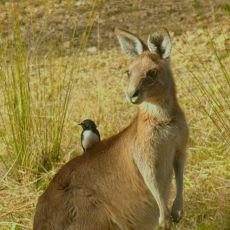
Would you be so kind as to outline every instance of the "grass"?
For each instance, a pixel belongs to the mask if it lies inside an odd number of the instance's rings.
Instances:
[[[1,97],[0,150],[0,229],[31,229],[35,205],[38,197],[44,190],[55,173],[65,162],[81,153],[80,140],[80,129],[76,127],[76,123],[86,118],[91,118],[96,121],[103,138],[108,137],[124,128],[132,119],[135,115],[136,108],[126,103],[124,93],[126,86],[125,72],[130,61],[122,55],[118,48],[96,52],[92,54],[84,52],[97,16],[96,4],[94,0],[86,29],[79,41],[81,46],[75,49],[67,56],[48,42],[45,53],[40,53],[40,44],[45,44],[41,40],[31,39],[29,47],[24,41],[17,23],[14,26],[14,39],[0,44],[0,93]],[[185,178],[185,218],[173,229],[215,229],[226,230],[230,228],[230,170],[229,157],[230,147],[229,143],[230,131],[230,103],[229,98],[230,92],[229,47],[225,46],[228,39],[226,31],[219,34],[205,30],[199,30],[186,33],[174,38],[174,47],[172,57],[172,66],[178,89],[178,95],[180,102],[183,107],[190,126],[190,137]]]
[[[59,161],[61,157],[61,145],[63,136],[63,132],[69,105],[71,91],[73,84],[73,78],[74,70],[79,68],[77,64],[73,65],[73,61],[77,62],[86,46],[89,35],[98,13],[95,9],[96,1],[93,2],[91,13],[89,16],[89,22],[81,37],[79,47],[77,51],[78,54],[71,59],[62,60],[61,64],[56,62],[56,51],[47,53],[44,58],[40,53],[39,46],[43,41],[31,38],[29,45],[24,42],[20,27],[17,11],[11,12],[14,14],[13,29],[13,40],[9,41],[3,42],[0,51],[1,62],[0,69],[0,74],[1,88],[3,99],[2,103],[4,104],[1,115],[3,125],[1,134],[6,152],[6,157],[1,158],[6,168],[11,168],[7,173],[12,173],[21,180],[20,173],[23,172],[21,176],[24,177],[24,173],[33,174],[37,174],[50,170],[55,162]]]
[[[3,162],[7,168],[11,168],[12,173],[16,173],[19,178],[21,171],[28,173],[36,173],[41,170],[47,170],[51,167],[51,163],[58,160],[60,156],[60,148],[65,120],[68,106],[70,92],[72,83],[69,76],[67,77],[65,73],[67,69],[56,68],[53,64],[52,56],[42,60],[34,51],[31,51],[32,47],[28,50],[23,43],[16,25],[15,36],[14,41],[7,43],[7,50],[1,49],[1,66],[0,71],[1,88],[4,106],[1,112],[2,122],[2,137],[4,141],[4,145],[6,152],[6,158]],[[62,71],[61,79],[59,72],[60,70]]]

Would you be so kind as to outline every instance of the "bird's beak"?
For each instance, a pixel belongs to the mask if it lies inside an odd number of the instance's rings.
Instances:
[[[83,124],[82,123],[78,123],[78,125],[82,126]]]

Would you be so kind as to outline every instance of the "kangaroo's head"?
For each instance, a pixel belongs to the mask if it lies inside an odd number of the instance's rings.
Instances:
[[[130,56],[133,60],[127,72],[129,81],[127,90],[126,95],[130,102],[134,104],[139,104],[143,102],[147,102],[154,103],[160,100],[169,95],[171,90],[174,88],[172,75],[171,75],[169,59],[170,54],[171,50],[171,40],[168,31],[164,29],[158,32],[155,32],[148,37],[147,45],[139,38],[135,35],[125,30],[121,29],[116,29],[115,32],[118,38],[121,47],[124,52]]]

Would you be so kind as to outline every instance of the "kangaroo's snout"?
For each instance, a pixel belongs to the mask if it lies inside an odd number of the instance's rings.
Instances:
[[[133,87],[129,87],[126,93],[127,100],[131,103],[136,104],[140,103],[141,95],[141,90],[139,89],[137,89]]]

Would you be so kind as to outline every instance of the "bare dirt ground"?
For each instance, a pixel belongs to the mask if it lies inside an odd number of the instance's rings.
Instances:
[[[226,1],[222,0],[211,1],[195,0],[172,1],[168,0],[129,0],[125,1],[117,0],[104,1],[83,0],[79,1],[73,0],[61,0],[47,1],[43,0],[33,1],[24,0],[22,1],[0,1],[0,29],[2,37],[9,40],[13,38],[12,29],[18,22],[20,30],[24,37],[25,41],[30,46],[32,38],[39,41],[40,50],[46,50],[52,48],[56,48],[56,53],[59,49],[64,53],[70,53],[74,48],[80,44],[80,38],[85,30],[92,25],[91,34],[89,38],[88,45],[90,47],[94,46],[100,49],[104,49],[109,47],[113,47],[117,45],[114,35],[114,28],[117,26],[128,28],[134,32],[145,35],[150,33],[159,27],[165,27],[177,36],[182,34],[187,31],[192,32],[200,28],[215,27],[220,29],[229,27],[229,21],[228,12],[224,13],[226,7]],[[89,22],[94,18],[96,18],[94,23]]]

